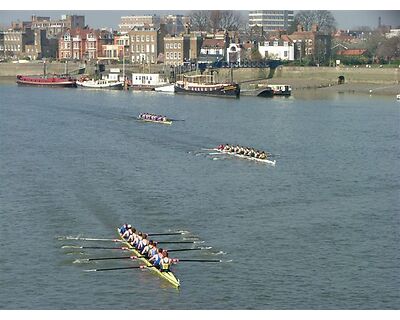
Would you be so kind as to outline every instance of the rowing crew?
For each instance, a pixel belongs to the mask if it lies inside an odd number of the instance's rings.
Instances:
[[[143,256],[158,269],[162,272],[170,272],[170,266],[177,261],[172,259],[168,257],[168,251],[157,247],[157,242],[148,239],[148,235],[137,230],[129,224],[125,224],[120,228],[118,228],[119,232],[124,239],[129,243]]]
[[[217,147],[218,150],[228,152],[233,152],[242,155],[256,158],[261,159],[267,159],[267,156],[266,152],[257,150],[253,148],[250,148],[237,145],[235,146],[227,144],[224,145],[222,144]]]
[[[166,122],[168,120],[166,116],[158,115],[147,113],[141,113],[138,118],[140,119],[147,120],[157,121]]]

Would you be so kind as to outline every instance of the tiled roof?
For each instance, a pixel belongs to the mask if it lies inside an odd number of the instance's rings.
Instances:
[[[351,56],[355,56],[362,55],[368,51],[365,49],[349,49],[347,50],[341,50],[337,52],[338,55]]]
[[[225,44],[225,41],[220,39],[205,39],[203,42],[202,47],[209,47],[216,48],[214,47],[224,48]]]

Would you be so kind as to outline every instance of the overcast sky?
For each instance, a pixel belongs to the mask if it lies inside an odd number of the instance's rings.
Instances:
[[[135,14],[153,14],[151,13],[164,14],[177,13],[184,14],[190,12],[182,10],[165,10],[161,11],[147,10],[126,10],[122,11],[118,10],[106,11],[80,10],[32,10],[19,11],[15,10],[0,10],[0,26],[4,27],[10,25],[11,21],[19,20],[24,21],[29,21],[33,13],[39,16],[49,16],[54,19],[59,18],[63,14],[76,14],[85,15],[86,22],[89,26],[94,28],[109,27],[116,29],[121,16]],[[394,28],[400,26],[400,10],[389,10],[381,11],[371,10],[365,11],[347,10],[345,11],[331,10],[337,22],[338,27],[342,29],[351,29],[360,26],[368,26],[372,28],[377,28],[379,16],[382,20],[382,24],[389,25]],[[247,19],[247,11],[242,10],[245,18]]]

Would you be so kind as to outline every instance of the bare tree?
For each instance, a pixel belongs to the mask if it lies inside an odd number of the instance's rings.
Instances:
[[[228,10],[224,10],[226,11],[220,11],[219,18],[219,27],[222,29],[230,31],[237,31],[243,24],[242,18],[240,14],[240,12],[236,11]]]
[[[392,59],[396,58],[400,58],[400,38],[398,35],[397,37],[393,37],[386,40],[378,45],[376,52],[377,57],[382,58],[390,62]]]
[[[209,29],[210,23],[210,19],[209,12],[207,11],[197,10],[195,11],[191,11],[189,15],[190,16],[191,24],[193,30],[200,31],[208,31]]]
[[[239,30],[240,27],[244,25],[244,23],[239,11],[225,10],[215,10],[211,11],[193,11],[190,13],[191,23],[194,30],[209,31],[216,31],[221,29],[230,31],[234,31]]]
[[[294,18],[295,25],[301,24],[305,30],[310,31],[314,24],[318,25],[319,30],[326,32],[331,32],[335,30],[336,26],[336,21],[331,12],[324,10],[304,10],[306,11],[301,11],[296,14]]]

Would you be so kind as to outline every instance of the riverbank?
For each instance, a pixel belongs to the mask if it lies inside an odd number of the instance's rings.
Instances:
[[[294,94],[300,94],[305,91],[312,90],[329,93],[337,92],[362,93],[377,95],[395,95],[400,93],[400,68],[372,68],[360,67],[356,68],[346,67],[294,67],[280,66],[274,72],[267,68],[247,68],[233,69],[233,81],[240,83],[242,90],[255,90],[268,84],[284,84],[291,85]],[[41,75],[43,72],[43,65],[38,63],[26,63],[22,64],[4,63],[0,63],[0,83],[14,81],[17,74]],[[215,73],[216,81],[226,81],[231,79],[231,69],[225,68],[217,69]],[[65,69],[65,63],[52,62],[47,65],[47,69],[49,73],[63,73]],[[139,71],[139,66],[132,66],[128,65],[126,68],[126,73],[129,77],[130,72],[143,72],[143,69]],[[151,73],[163,72],[166,67],[162,65],[156,65],[152,67]],[[81,65],[77,63],[68,63],[68,70],[77,70]],[[338,77],[344,77],[344,84],[338,84]],[[106,68],[114,67],[122,69],[122,65],[111,65]]]

